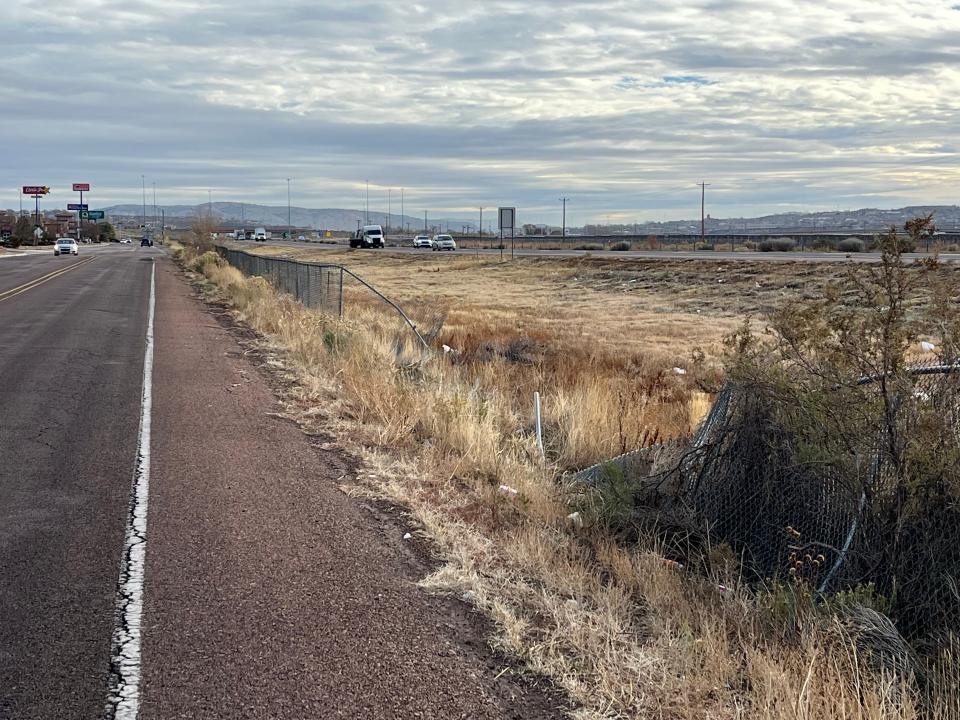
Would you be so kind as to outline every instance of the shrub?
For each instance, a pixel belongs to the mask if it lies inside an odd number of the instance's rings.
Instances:
[[[591,251],[598,251],[603,249],[603,246],[601,244],[593,243],[589,243],[576,246],[574,249],[578,250]]]
[[[795,247],[795,241],[791,238],[783,237],[771,238],[763,240],[758,244],[758,249],[762,252],[769,252],[773,251],[780,252],[787,252],[792,251]]]
[[[611,246],[609,250],[618,251],[628,251],[632,249],[632,244],[627,241],[618,241]]]
[[[711,251],[715,250],[714,245],[707,243],[700,243],[695,246],[696,250]]]
[[[855,237],[848,237],[838,242],[836,246],[836,251],[850,253],[855,252],[859,253],[865,251],[865,244],[863,240]]]

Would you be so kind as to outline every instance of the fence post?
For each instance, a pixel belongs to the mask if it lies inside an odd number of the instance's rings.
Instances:
[[[542,435],[541,406],[541,400],[539,391],[534,391],[534,398],[535,422],[537,445],[542,459],[545,459],[545,454]]]
[[[341,266],[339,273],[338,303],[338,314],[341,321],[343,320],[343,292],[344,272]]]

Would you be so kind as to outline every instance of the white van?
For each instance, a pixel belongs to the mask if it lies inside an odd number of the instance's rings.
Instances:
[[[350,248],[363,247],[384,248],[384,235],[381,225],[366,225],[357,230],[356,234],[350,239]]]

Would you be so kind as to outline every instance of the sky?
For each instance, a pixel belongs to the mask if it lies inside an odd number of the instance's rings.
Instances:
[[[701,180],[706,183],[707,212],[718,218],[781,212],[958,203],[960,178],[960,6],[957,0],[834,0],[830,3],[777,0],[492,0],[483,2],[354,0],[350,3],[318,0],[2,0],[0,12],[0,207],[17,207],[19,185],[44,184],[53,187],[45,208],[78,201],[69,184],[91,182],[90,207],[140,201],[143,186],[162,204],[232,201],[286,205],[288,182],[293,206],[363,208],[369,182],[370,208],[400,210],[401,187],[407,215],[468,217],[480,207],[517,206],[518,221],[561,223],[561,197],[567,197],[567,223],[628,222],[699,217]]]

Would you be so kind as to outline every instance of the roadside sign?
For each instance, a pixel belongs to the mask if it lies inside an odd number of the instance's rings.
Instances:
[[[501,231],[513,231],[515,227],[515,218],[516,208],[512,207],[503,207],[498,208],[499,214],[499,226]]]
[[[47,194],[51,191],[48,186],[23,186],[22,189],[23,194],[28,195],[43,195]]]
[[[90,183],[73,183],[72,187],[74,192],[89,192],[90,188]]]
[[[85,219],[93,220],[97,220],[104,219],[105,215],[105,211],[101,210],[90,210],[81,212],[81,217]]]
[[[88,210],[88,204],[84,203],[83,204],[77,203],[69,203],[67,206],[67,210],[74,211],[83,211]]]

